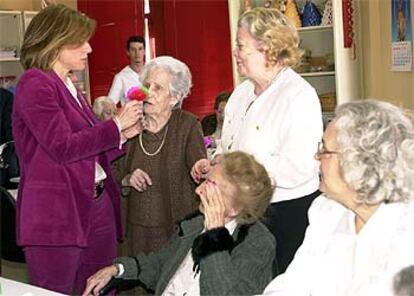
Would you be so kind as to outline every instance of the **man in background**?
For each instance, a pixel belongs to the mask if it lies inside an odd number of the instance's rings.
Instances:
[[[129,59],[130,63],[119,72],[115,76],[111,87],[108,96],[113,100],[115,104],[121,103],[121,106],[125,104],[127,100],[127,93],[130,88],[134,86],[140,86],[139,78],[139,74],[144,66],[145,60],[145,39],[141,36],[130,36],[127,41],[127,52]]]

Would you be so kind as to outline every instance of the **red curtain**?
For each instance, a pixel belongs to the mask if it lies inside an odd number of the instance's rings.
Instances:
[[[228,0],[150,0],[149,28],[151,37],[154,42],[156,56],[168,55],[178,58],[188,65],[193,75],[193,86],[190,96],[185,99],[183,108],[201,117],[212,112],[215,96],[223,90],[232,90],[233,86],[231,56],[231,46],[228,7]],[[104,1],[90,0],[77,0],[79,9],[98,21],[96,35],[90,40],[93,50],[89,60],[91,91],[92,98],[107,94],[114,75],[128,63],[125,46],[128,35],[136,34],[143,35],[144,29],[143,0],[130,0],[126,1],[108,0]]]
[[[201,117],[213,112],[214,99],[217,94],[224,90],[231,91],[233,87],[229,17],[227,0],[196,0],[192,1],[180,0],[161,1],[157,0],[151,0],[150,27],[150,32],[155,38],[157,55],[165,54],[173,56],[185,62],[189,67],[193,76],[193,87],[190,95],[184,102],[183,108]],[[162,27],[160,19],[164,20]]]
[[[78,9],[97,21],[96,31],[90,42],[93,51],[89,56],[89,69],[91,96],[92,102],[96,97],[108,94],[114,75],[129,63],[127,55],[126,42],[129,36],[134,35],[144,35],[143,0],[130,0],[126,1],[110,0],[78,0]]]

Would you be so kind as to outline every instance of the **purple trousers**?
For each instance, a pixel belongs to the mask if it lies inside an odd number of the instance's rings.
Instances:
[[[99,200],[95,200],[90,213],[89,222],[90,227],[87,235],[88,247],[84,248],[75,246],[25,246],[24,250],[29,274],[32,284],[47,289],[66,294],[73,294],[78,295],[82,293],[86,285],[87,278],[92,275],[101,268],[112,264],[112,260],[116,257],[117,249],[115,220],[112,205],[109,196],[104,192]]]

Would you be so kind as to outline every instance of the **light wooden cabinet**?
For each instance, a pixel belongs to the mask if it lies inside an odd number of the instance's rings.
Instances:
[[[21,42],[23,38],[22,19],[22,15],[20,11],[0,11],[0,44],[1,50],[0,61],[15,61],[19,59],[20,50],[21,46]],[[12,52],[14,52],[13,56],[8,55]]]
[[[336,94],[336,105],[346,102],[362,98],[361,72],[361,68],[359,44],[360,37],[357,28],[359,24],[359,12],[358,1],[354,1],[354,41],[356,46],[349,48],[344,48],[343,33],[342,1],[332,0],[332,11],[333,21],[332,25],[324,26],[306,27],[298,28],[298,32],[301,40],[300,46],[305,49],[312,52],[312,57],[316,58],[321,57],[330,60],[331,67],[322,67],[318,68],[317,66],[299,69],[300,75],[310,83],[316,90],[320,97],[326,94]],[[237,22],[240,12],[241,0],[228,0],[229,8],[232,47],[235,48],[235,43],[237,28]],[[233,66],[234,82],[236,86],[241,80],[237,72],[237,66],[233,58]],[[322,15],[325,0],[312,0],[319,7]],[[296,2],[300,12],[307,0],[297,0]],[[332,118],[332,114],[325,112],[324,116]]]
[[[300,45],[305,51],[305,55],[310,55],[306,62],[304,61],[303,65],[297,69],[300,75],[313,85],[320,97],[329,95],[333,98],[335,98],[336,92],[336,67],[334,49],[334,36],[332,24],[327,26],[303,27],[298,29],[299,34],[301,41]],[[324,104],[323,107],[331,110],[335,108],[334,104],[329,104],[329,100],[325,100]],[[330,106],[324,106],[325,105],[332,105]]]
[[[20,63],[20,55],[21,47],[24,37],[24,33],[30,22],[37,13],[37,11],[12,11],[0,10],[0,86],[2,87],[9,88],[15,86],[18,80],[24,71]],[[90,101],[89,80],[88,67],[83,71],[78,71],[74,74],[77,76],[77,82],[75,84],[87,98]]]

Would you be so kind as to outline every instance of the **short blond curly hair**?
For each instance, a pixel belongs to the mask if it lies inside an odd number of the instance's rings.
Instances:
[[[239,19],[238,24],[238,28],[247,28],[253,38],[257,40],[260,45],[259,50],[263,52],[267,58],[270,67],[280,63],[284,66],[294,67],[300,63],[303,52],[299,47],[300,38],[296,29],[286,16],[278,10],[274,9],[259,7],[244,12]]]

